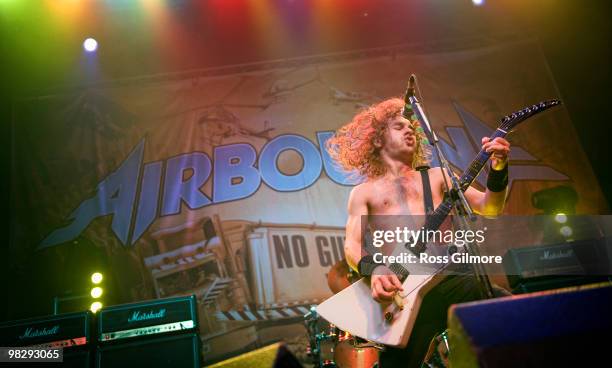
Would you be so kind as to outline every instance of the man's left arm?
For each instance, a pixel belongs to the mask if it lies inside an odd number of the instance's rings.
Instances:
[[[488,137],[482,137],[482,148],[487,152],[491,152],[491,165],[489,173],[485,192],[482,192],[472,187],[468,188],[465,193],[466,198],[476,213],[489,217],[494,217],[500,215],[503,211],[507,193],[508,175],[508,157],[510,150],[510,144],[506,139],[498,137],[491,142]]]

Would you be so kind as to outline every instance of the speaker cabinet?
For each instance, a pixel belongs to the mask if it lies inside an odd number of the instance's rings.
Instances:
[[[139,367],[156,368],[163,368],[168,367],[179,368],[200,368],[200,347],[201,343],[199,337],[196,333],[141,339],[134,341],[99,346],[96,356],[96,367],[101,368]]]
[[[72,352],[64,350],[63,362],[61,363],[61,367],[68,368],[88,368],[93,367],[92,358],[93,353],[89,350],[79,351],[72,351]]]

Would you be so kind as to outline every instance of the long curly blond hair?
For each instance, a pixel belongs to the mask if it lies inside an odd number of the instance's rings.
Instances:
[[[387,121],[400,114],[405,102],[399,98],[391,98],[363,109],[350,122],[338,129],[334,136],[327,141],[326,148],[332,158],[345,171],[356,171],[362,176],[372,179],[383,175],[388,171],[380,156],[380,148],[375,145],[375,141],[384,142],[383,135],[388,126]],[[430,150],[426,143],[426,137],[422,129],[418,125],[415,133],[417,143],[412,163],[413,168],[429,165]]]

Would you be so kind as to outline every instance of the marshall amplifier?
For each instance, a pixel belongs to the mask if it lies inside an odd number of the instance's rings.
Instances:
[[[81,312],[57,315],[5,322],[0,325],[0,346],[7,347],[29,347],[33,346],[55,348],[63,348],[63,367],[92,367],[92,329],[93,325],[91,312]]]
[[[162,299],[108,307],[100,310],[98,314],[98,331],[100,343],[139,337],[159,335],[170,333],[197,331],[197,308],[195,296],[191,296]]]
[[[98,314],[98,348],[96,356],[96,367],[132,367],[136,366],[159,367],[201,367],[200,360],[200,341],[198,333],[196,300],[193,296],[162,299],[123,305],[113,306],[100,310]]]
[[[510,249],[503,257],[503,265],[508,278],[508,282],[514,293],[532,292],[604,281],[608,280],[612,269],[610,239],[606,237],[597,239],[581,240],[552,245],[518,248]]]

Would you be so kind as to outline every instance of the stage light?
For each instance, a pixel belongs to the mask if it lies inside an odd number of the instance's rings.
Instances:
[[[103,293],[103,289],[100,287],[96,287],[92,288],[90,293],[93,298],[99,298]]]
[[[103,276],[100,272],[96,272],[91,275],[91,279],[92,283],[97,284],[101,283],[102,279],[103,281]]]
[[[567,226],[562,226],[559,231],[564,237],[569,237],[572,235],[573,231],[571,227]]]
[[[96,40],[92,38],[87,38],[83,43],[83,48],[88,52],[92,52],[96,51],[98,44]]]
[[[91,303],[90,310],[94,313],[95,313],[102,308],[102,303],[98,301]]]
[[[485,1],[483,0],[472,0],[473,4],[477,6],[479,6],[483,5]]]
[[[566,215],[563,213],[559,213],[555,215],[555,221],[561,224],[563,224],[567,222],[567,215]]]

